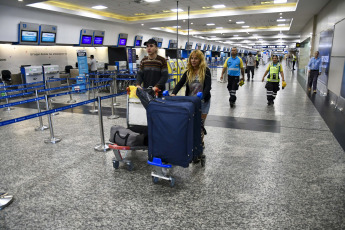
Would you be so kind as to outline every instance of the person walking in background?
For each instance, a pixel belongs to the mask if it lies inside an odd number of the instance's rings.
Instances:
[[[318,76],[321,74],[322,70],[321,62],[321,58],[319,58],[319,52],[317,51],[314,53],[314,57],[311,58],[308,64],[308,75],[309,73],[308,80],[308,89],[309,93],[311,90],[312,85],[313,87],[313,92],[316,93]]]
[[[259,54],[257,52],[256,57],[256,68],[258,68],[259,62]]]
[[[204,54],[199,50],[193,50],[190,55],[187,64],[187,68],[182,77],[180,81],[178,82],[171,95],[175,96],[184,85],[186,86],[185,96],[197,96],[197,92],[202,92],[203,96],[201,102],[201,106],[202,114],[201,116],[203,125],[204,125],[210,106],[210,100],[211,96],[210,92],[211,88],[211,74],[210,70],[207,66],[205,60]],[[201,133],[202,137],[202,143],[204,147],[204,142],[203,140],[204,136],[204,132],[202,129]]]
[[[279,74],[281,75],[283,83],[283,89],[286,85],[284,78],[283,68],[279,62],[278,61],[278,56],[276,55],[272,55],[273,63],[269,64],[269,65],[266,71],[263,76],[262,81],[263,82],[265,78],[265,77],[268,73],[267,82],[265,87],[267,90],[267,95],[268,105],[273,105],[277,94],[277,91],[279,91],[279,83],[280,81]]]
[[[293,68],[292,70],[295,70],[295,66],[297,58],[295,54],[292,54]]]
[[[251,52],[249,52],[249,56],[248,56],[246,61],[247,75],[247,79],[249,82],[250,78],[250,72],[252,75],[252,81],[254,77],[254,70],[256,63],[255,59]]]
[[[236,96],[236,92],[238,89],[240,80],[244,83],[244,72],[243,63],[242,59],[237,56],[237,49],[238,48],[234,47],[231,50],[231,57],[227,58],[227,59],[224,64],[223,71],[222,69],[221,81],[223,78],[223,76],[226,70],[228,73],[228,83],[227,87],[230,94],[229,103],[230,101],[230,107],[233,108],[235,104],[237,98]],[[240,78],[241,73],[242,74],[242,78],[240,79]]]
[[[136,83],[137,87],[141,87],[142,83],[144,88],[152,87],[153,90],[159,92],[159,96],[162,96],[162,93],[165,89],[165,84],[169,77],[168,71],[167,62],[165,58],[158,55],[158,50],[157,41],[153,39],[149,39],[145,44],[148,55],[141,60],[137,75],[137,79]]]

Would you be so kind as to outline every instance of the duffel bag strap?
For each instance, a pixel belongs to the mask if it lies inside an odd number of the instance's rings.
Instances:
[[[121,139],[125,140],[124,146],[128,146],[127,145],[128,138],[130,134],[128,132],[127,135],[124,137],[122,137],[119,132],[120,131],[116,131],[115,133],[114,140],[116,140],[116,135],[118,135]]]

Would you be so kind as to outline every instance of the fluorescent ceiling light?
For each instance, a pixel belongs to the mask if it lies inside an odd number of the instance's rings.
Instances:
[[[234,37],[238,37],[240,35],[233,35]]]
[[[159,2],[161,0],[143,0],[146,2]]]
[[[244,24],[246,22],[242,21],[237,21],[236,24]]]
[[[216,29],[223,29],[223,27],[216,27]]]
[[[277,19],[277,22],[285,22],[287,20],[285,19]]]
[[[274,4],[278,4],[287,3],[287,0],[274,0]]]
[[[107,7],[102,5],[98,5],[96,6],[92,6],[93,9],[98,9],[99,10],[109,8]]]
[[[219,5],[213,5],[212,7],[217,9],[220,8],[225,8],[225,5],[221,4]]]
[[[285,24],[278,24],[278,26],[285,26]]]
[[[209,26],[214,26],[216,24],[212,23],[209,23],[205,25]]]
[[[181,28],[181,26],[173,26],[173,28]]]
[[[251,26],[246,25],[244,26],[241,27],[243,28],[249,28]]]
[[[180,9],[171,9],[172,12],[182,12],[183,10],[179,8]]]

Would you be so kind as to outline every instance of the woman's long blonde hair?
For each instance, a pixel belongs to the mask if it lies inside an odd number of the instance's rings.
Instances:
[[[197,72],[193,69],[193,67],[191,63],[191,59],[192,55],[194,55],[200,60],[199,67],[199,81],[203,84],[205,79],[206,69],[207,66],[204,55],[200,50],[196,50],[192,51],[188,59],[187,68],[187,80],[188,84],[190,84],[195,80]]]

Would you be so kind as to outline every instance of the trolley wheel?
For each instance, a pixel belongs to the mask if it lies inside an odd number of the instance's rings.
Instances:
[[[159,178],[157,177],[152,176],[152,180],[154,184],[158,183]]]
[[[205,167],[206,161],[206,157],[207,156],[203,155],[201,157],[201,166],[204,167]]]
[[[132,163],[128,163],[127,166],[128,171],[132,171],[133,169],[133,164]]]
[[[113,167],[116,169],[120,168],[119,167],[119,161],[113,160]]]
[[[175,178],[171,178],[170,183],[170,187],[174,187],[175,183]]]

